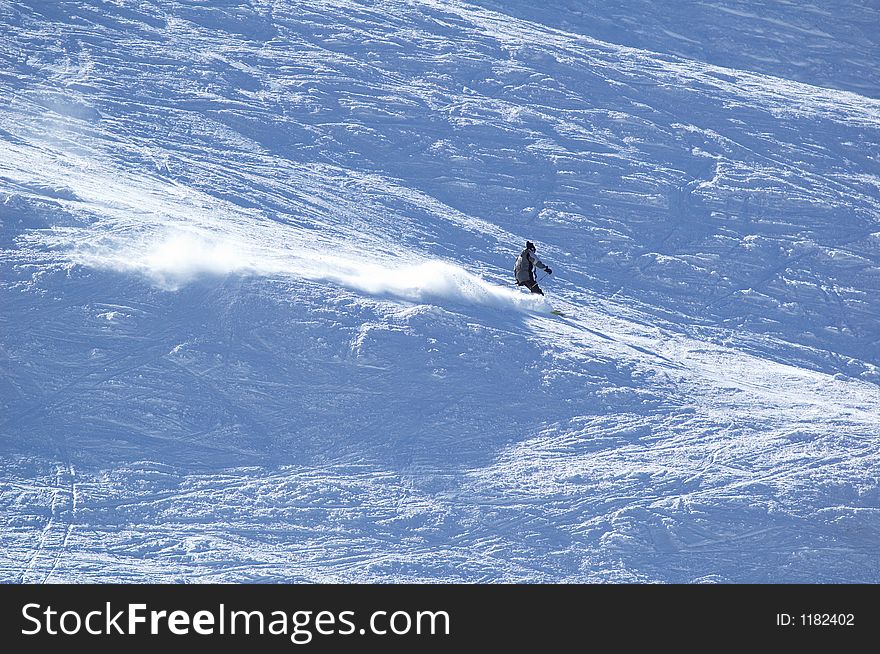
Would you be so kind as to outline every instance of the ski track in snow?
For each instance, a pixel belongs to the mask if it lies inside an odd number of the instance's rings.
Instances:
[[[818,67],[807,55],[789,65],[757,58],[773,28],[798,33],[804,53],[826,52],[829,33],[779,7],[775,16],[749,10],[752,3],[696,3],[754,38],[755,67],[726,68],[692,59],[704,25],[687,34],[633,27],[618,44],[560,29],[581,23],[559,1],[544,24],[491,11],[497,2],[245,2],[216,7],[169,1],[134,6],[0,2],[4,39],[0,46],[0,426],[1,580],[31,583],[78,581],[878,582],[880,401],[877,316],[880,312],[880,101],[857,92],[876,88],[873,73],[840,75],[840,90],[803,83]],[[512,286],[510,268],[526,237],[555,272],[546,282],[549,303]],[[846,42],[860,64],[876,58],[856,33]]]

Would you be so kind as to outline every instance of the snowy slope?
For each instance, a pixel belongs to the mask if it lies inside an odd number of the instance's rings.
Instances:
[[[0,579],[7,581],[477,581],[880,582],[880,386],[880,223],[880,100],[876,100],[876,43],[857,30],[870,11],[848,1],[828,30],[850,35],[831,49],[837,68],[720,65],[706,49],[685,47],[657,20],[602,40],[560,2],[531,17],[525,3],[299,1],[0,3],[0,503]],[[761,15],[763,2],[722,3],[712,28],[689,33],[705,46],[720,29],[762,52],[778,32],[741,29],[744,14]],[[546,303],[510,285],[512,262],[528,237],[553,270]],[[816,41],[788,39],[786,61],[808,61]],[[611,22],[624,4],[589,7]]]
[[[634,0],[544,0],[539,3],[509,2],[505,0],[473,0],[473,4],[510,13],[515,16],[611,42],[694,59],[717,65],[787,78],[815,85],[857,92],[876,99],[880,96],[880,71],[877,66],[880,48],[876,33],[880,18],[880,6],[875,2],[804,2],[792,0]]]

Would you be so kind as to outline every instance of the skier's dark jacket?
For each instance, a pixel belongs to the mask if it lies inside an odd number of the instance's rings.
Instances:
[[[547,266],[538,259],[533,250],[528,249],[524,249],[517,258],[514,271],[516,280],[519,284],[535,282],[534,269],[536,267],[543,270],[548,270]]]

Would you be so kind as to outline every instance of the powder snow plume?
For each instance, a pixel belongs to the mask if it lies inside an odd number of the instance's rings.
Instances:
[[[323,250],[283,249],[232,237],[183,228],[169,228],[147,237],[117,237],[97,239],[83,239],[69,247],[71,261],[86,266],[142,275],[159,288],[174,292],[202,276],[246,275],[268,277],[292,277],[333,283],[374,296],[390,296],[414,302],[466,304],[530,311],[546,311],[551,307],[543,297],[525,293],[513,285],[503,286],[489,282],[451,263],[439,260],[417,261],[387,261],[381,265],[348,254],[339,255]]]

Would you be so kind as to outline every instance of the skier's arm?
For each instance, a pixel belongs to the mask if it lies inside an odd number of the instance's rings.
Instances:
[[[550,269],[538,259],[535,255],[530,255],[533,257],[534,261],[534,265],[538,268],[542,270],[547,271]]]

